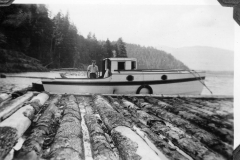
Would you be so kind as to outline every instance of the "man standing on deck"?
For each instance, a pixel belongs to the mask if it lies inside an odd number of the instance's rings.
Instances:
[[[93,79],[97,78],[98,72],[98,66],[96,65],[96,61],[94,60],[92,60],[92,65],[89,65],[87,69],[87,74],[88,78]]]

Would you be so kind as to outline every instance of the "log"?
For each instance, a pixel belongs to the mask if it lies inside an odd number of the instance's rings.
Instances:
[[[1,122],[0,125],[0,159],[3,159],[10,151],[17,142],[17,141],[23,134],[28,128],[31,124],[31,120],[33,119],[36,106],[35,107],[35,108],[29,104],[23,107],[18,110],[8,118]],[[46,93],[42,93],[38,95],[33,102],[39,101],[42,102],[38,104],[42,104],[47,100],[48,96]]]
[[[122,114],[121,114],[114,110],[107,100],[99,95],[95,95],[94,100],[95,107],[96,107],[103,121],[107,127],[108,130],[111,134],[111,136],[115,144],[119,151],[119,153],[122,159],[129,160],[136,160],[143,159],[143,160],[147,159],[152,160],[156,159],[157,160],[162,159],[143,141],[144,140],[131,129],[133,125],[126,121]]]
[[[112,106],[102,97],[98,95],[94,97],[94,102],[95,106],[99,113],[101,117],[101,118],[108,129],[110,131],[114,128],[118,126],[124,126],[129,127],[131,128],[132,126],[133,125],[126,121],[123,115],[118,113],[118,112],[114,110]]]
[[[12,90],[13,92],[11,94],[12,98],[16,98],[23,95],[27,93],[27,92],[32,90],[32,87],[27,87],[23,88],[17,88]]]
[[[196,110],[198,113],[203,114],[210,116],[213,116],[214,114],[214,113],[208,110],[196,107],[196,106],[186,104],[184,100],[177,98],[173,98],[175,99],[164,99],[165,102],[165,100],[169,102],[170,101],[171,101],[175,104],[178,105],[182,105],[182,107],[191,108],[192,110]]]
[[[167,110],[176,114],[177,114],[180,112],[188,112],[189,117],[190,115],[195,117],[201,121],[200,123],[203,123],[203,121],[205,125],[212,124],[214,124],[220,128],[225,128],[229,130],[230,133],[233,129],[233,124],[226,121],[227,120],[217,118],[213,116],[210,116],[204,113],[197,111],[199,110],[188,108],[190,107],[183,107],[187,104],[181,103],[173,103],[176,101],[171,100],[167,100],[171,105],[165,103],[165,104],[166,105],[159,104],[164,102],[161,101],[153,98],[145,98],[146,100],[147,101],[153,104],[155,104],[159,103],[158,106],[159,106]],[[196,120],[194,121],[197,122]],[[154,103],[155,102],[157,103]]]
[[[140,130],[145,133],[144,136],[144,139],[146,139],[145,137],[146,137],[151,140],[151,141],[158,149],[159,150],[170,160],[192,160],[192,158],[184,152],[181,150],[176,146],[171,143],[166,137],[162,135],[158,135],[150,130],[148,127],[140,123],[138,123],[137,126],[142,129]]]
[[[10,102],[12,98],[10,94],[2,93],[0,96],[3,98],[0,98],[0,108],[1,108],[5,105],[3,104],[9,103],[9,100]]]
[[[213,116],[211,117],[214,117],[225,120],[229,118],[233,119],[233,102],[226,101],[220,100],[216,101],[216,103],[210,103],[207,101],[204,102],[207,103],[203,105],[198,103],[193,100],[189,98],[181,98],[181,100],[184,100],[184,103],[188,104],[197,108],[198,108],[212,112]]]
[[[49,97],[49,94],[47,92],[43,92],[39,94],[31,99],[30,103],[33,108],[34,106],[34,108],[37,113],[40,109],[40,105],[41,107],[46,101]]]
[[[18,138],[20,138],[30,125],[31,124],[31,120],[28,118],[31,118],[33,115],[33,108],[29,105],[26,106],[20,109],[12,115],[12,116],[0,123],[0,140],[1,144],[0,149],[0,159],[5,157],[8,153],[13,147],[17,142]]]
[[[204,100],[204,103],[197,101],[193,99],[185,98],[184,100],[188,102],[188,103],[198,107],[211,110],[216,116],[224,118],[225,117],[229,117],[233,118],[233,103],[231,99],[229,99],[223,100],[225,99],[219,100]]]
[[[172,127],[161,122],[157,121],[158,122],[154,122],[151,127],[151,130],[156,133],[160,133],[167,137],[173,144],[177,146],[182,150],[189,155],[194,159],[199,160],[210,160],[208,159],[217,160],[226,160],[223,156],[216,154],[213,152],[212,152],[207,148],[203,146],[200,142],[193,139],[188,136],[185,135],[187,134],[180,133],[172,128]]]
[[[114,153],[111,146],[108,142],[105,136],[105,134],[101,127],[97,122],[97,118],[93,115],[85,115],[84,117],[89,131],[91,142],[93,156],[94,160],[100,160],[104,159],[111,160],[118,160],[118,159]]]
[[[164,131],[172,130],[170,131],[175,131],[177,130],[178,132],[172,135],[170,133],[170,137],[168,134],[167,136],[170,140],[171,141],[173,140],[171,136],[174,136],[174,138],[178,138],[184,136],[185,134],[185,133],[177,128],[170,125],[166,125],[168,123],[167,121],[159,119],[159,118],[152,116],[145,112],[141,110],[136,110],[137,114],[135,114],[136,118],[138,118],[142,124],[147,125],[150,127],[159,122],[159,124],[163,124],[167,126],[165,127],[161,126],[166,130]],[[189,150],[184,149],[184,151],[192,156],[195,155],[190,152],[187,151]],[[166,136],[166,134],[161,132],[157,132],[157,134],[159,134],[162,138],[162,135]],[[138,102],[136,98],[134,97],[130,97],[136,102]],[[124,102],[121,104],[125,105],[130,103],[132,102],[124,103]],[[144,105],[141,105],[141,107],[144,107]],[[173,143],[176,145],[179,145],[175,143]],[[127,101],[125,100],[124,100],[125,102]],[[137,103],[140,104],[142,103]],[[145,102],[144,104],[146,104]],[[155,131],[154,129],[153,131]],[[179,147],[181,147],[180,145]]]
[[[6,93],[0,93],[0,104],[5,101],[11,97],[11,95]]]
[[[226,120],[221,120],[204,113],[200,111],[194,107],[186,104],[180,103],[173,103],[172,101],[172,105],[162,106],[159,105],[155,107],[151,107],[153,111],[153,112],[160,107],[164,108],[164,109],[174,113],[174,114],[178,114],[182,117],[199,126],[214,134],[218,137],[222,139],[224,141],[232,145],[233,143],[233,124],[225,121]],[[149,101],[149,98],[145,100]],[[172,100],[167,100],[170,101]]]
[[[83,142],[82,138],[81,117],[80,113],[75,97],[71,95],[67,97],[63,97],[67,107],[65,108],[62,121],[61,122],[60,126],[57,131],[53,144],[51,146],[51,151],[49,157],[49,159],[66,159],[79,160],[84,159]]]
[[[218,111],[218,109],[215,109],[212,116],[210,116],[207,114],[201,112],[201,109],[200,111],[197,109],[201,107],[201,105],[193,103],[195,104],[191,105],[192,104],[190,101],[189,105],[188,105],[184,103],[177,103],[179,104],[178,107],[179,109],[179,107],[183,109],[187,110],[192,113],[197,115],[202,118],[206,119],[211,122],[215,123],[221,126],[223,126],[230,129],[231,130],[233,130],[233,124],[231,123],[229,123],[225,120],[232,119],[233,119],[233,114],[231,113],[230,112],[231,116],[228,116],[229,114],[222,116],[221,116],[217,113]],[[206,109],[206,107],[203,108]],[[210,107],[209,107],[207,108],[212,108]],[[188,100],[189,102],[189,99]]]
[[[202,105],[195,102],[193,102],[195,101],[189,98],[178,98],[181,100],[185,103],[188,104],[190,104],[199,108],[201,108],[205,110],[207,110],[214,113],[217,108],[218,108],[220,107],[212,106],[214,107],[210,107],[206,105]]]
[[[110,96],[106,96],[106,98],[111,105],[117,112],[122,113],[127,110],[123,108],[125,107],[122,105],[120,105],[120,103],[118,99],[119,98],[113,98]],[[128,114],[127,112],[126,114]],[[124,116],[125,118],[125,115]]]
[[[165,140],[166,138],[164,139],[159,136],[151,131],[151,130],[143,124],[147,124],[152,121],[154,120],[157,121],[162,121],[158,119],[151,116],[148,120],[144,119],[142,119],[138,116],[134,118],[132,117],[135,115],[132,115],[127,111],[126,110],[127,107],[123,107],[118,101],[113,99],[112,97],[108,97],[108,100],[109,98],[111,104],[114,108],[118,108],[118,109],[127,119],[132,120],[137,127],[134,126],[135,130],[138,134],[138,135],[142,135],[141,138],[145,140],[152,149],[156,148],[155,151],[156,152],[160,155],[163,153],[169,160],[186,160],[191,159],[190,157],[185,154],[183,157],[183,151],[181,155],[180,150],[179,148],[178,151],[176,146],[172,146],[167,142]],[[137,118],[140,121],[136,121]],[[139,126],[140,128],[140,129],[138,128]],[[163,137],[162,134],[161,137]],[[140,111],[135,111],[138,112]]]
[[[179,127],[183,132],[183,134],[189,134],[195,138],[199,140],[198,144],[201,145],[199,142],[201,141],[202,142],[207,146],[221,154],[227,158],[230,158],[231,156],[232,151],[232,147],[229,146],[222,142],[213,135],[199,128],[178,116],[174,114],[170,113],[169,113],[165,110],[155,106],[148,104],[146,110],[149,112],[154,113],[159,117],[171,123],[175,126]],[[159,121],[160,125],[161,123],[165,125],[166,125],[166,122],[162,122],[145,112],[139,110],[137,115],[141,122],[147,125],[151,126],[155,124],[155,123]],[[172,126],[167,125],[166,129],[167,131],[169,126],[171,131],[177,131],[177,127],[176,129]],[[148,103],[145,103],[142,106],[146,105]],[[163,103],[162,103],[162,105],[167,105]],[[181,137],[183,135],[181,135],[177,137]]]
[[[2,121],[11,115],[20,108],[21,108],[23,104],[27,101],[33,96],[33,92],[28,92],[28,93],[22,96],[15,99],[4,104],[3,105],[0,109],[0,122]]]
[[[106,146],[110,146],[109,151],[108,150],[108,149],[109,148],[102,145],[101,148],[103,151],[102,153],[96,152],[100,154],[95,155],[94,149],[92,149],[93,151],[93,156],[95,156],[94,159],[101,159],[107,155],[113,159],[112,152],[115,158],[114,159],[120,160],[119,159],[119,153],[110,136],[106,127],[102,121],[102,120],[96,108],[93,103],[92,98],[88,97],[84,97],[84,99],[82,102],[85,107],[86,115],[89,116],[94,116],[93,119],[90,124],[93,122],[93,126],[96,126],[98,129],[95,128],[95,131],[100,131],[104,137],[105,137],[106,141],[104,140],[104,145],[106,142]],[[103,143],[99,141],[90,141],[93,143],[90,145],[95,146],[99,146],[97,145]],[[98,134],[94,132],[95,133],[90,135],[92,140],[96,139],[93,137],[98,136]],[[91,130],[93,131],[92,129],[88,128],[88,129],[91,134]],[[98,123],[95,123],[95,119],[96,121]],[[104,138],[102,136],[102,138],[103,140]],[[86,123],[88,124],[87,120]],[[94,148],[96,147],[91,147]],[[101,137],[101,134],[100,136]],[[105,149],[106,148],[106,151]]]
[[[77,99],[79,103],[81,103],[84,107],[86,114],[98,114],[97,109],[92,106],[93,104],[92,97],[86,96],[82,97],[84,96],[79,97],[81,96],[76,96]]]
[[[122,159],[131,160],[141,160],[139,159],[146,160],[164,160],[167,158],[163,157],[162,157],[157,154],[147,145],[145,141],[132,130],[130,128],[123,126],[118,126],[111,131],[111,135],[113,140],[117,146],[117,147],[122,158]]]
[[[19,150],[15,156],[14,160],[29,160],[38,159],[42,156],[43,152],[43,148],[44,142],[49,141],[49,135],[51,135],[55,133],[61,116],[61,111],[57,108],[56,104],[59,100],[62,97],[58,95],[51,99],[51,100],[49,105],[42,115],[38,120],[34,128],[33,129],[32,133],[26,140],[23,144],[23,145],[20,151]]]

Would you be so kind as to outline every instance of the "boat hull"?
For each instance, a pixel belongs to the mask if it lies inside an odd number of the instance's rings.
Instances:
[[[44,84],[44,88],[46,92],[47,91],[51,93],[67,93],[78,94],[82,93],[86,94],[89,93],[98,94],[96,93],[103,94],[132,94],[137,94],[137,91],[140,86],[138,85],[130,85],[114,86],[104,85],[100,86],[86,85],[60,85],[62,84],[54,85]],[[153,90],[153,94],[177,94],[196,95],[200,95],[202,91],[203,87],[204,86],[197,81],[192,81],[194,82],[184,82],[172,84],[152,85],[147,85],[150,86]],[[149,94],[146,88],[142,91],[138,93]]]
[[[172,95],[175,94],[196,95],[200,95],[203,89],[203,83],[205,78],[205,74],[203,73],[200,74],[200,77],[196,77],[190,74],[182,74],[178,73],[174,74],[168,75],[169,79],[165,80],[156,80],[153,75],[151,81],[149,77],[144,79],[138,78],[135,74],[136,80],[131,81],[127,81],[119,78],[124,76],[123,74],[116,79],[117,75],[104,79],[57,79],[53,80],[43,81],[43,85],[45,90],[51,93],[57,93],[88,94],[86,93],[95,94],[164,94],[168,94]]]

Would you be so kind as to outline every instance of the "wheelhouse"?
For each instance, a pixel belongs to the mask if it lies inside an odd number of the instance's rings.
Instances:
[[[137,68],[137,62],[136,58],[105,58],[104,60],[103,58],[102,65],[102,75],[104,75],[107,70],[108,68],[110,72],[113,73],[123,70],[136,70]]]

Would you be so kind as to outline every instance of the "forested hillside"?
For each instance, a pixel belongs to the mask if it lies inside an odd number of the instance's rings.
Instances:
[[[138,60],[138,68],[141,69],[145,68],[150,69],[188,69],[188,67],[178,60],[173,57],[172,55],[167,53],[163,51],[158,50],[152,47],[143,47],[139,45],[131,44],[126,44],[126,49],[129,57],[137,58]]]
[[[40,61],[34,58],[27,56],[24,54],[23,53],[10,50],[8,50],[0,49],[0,72],[18,72],[39,71],[47,71],[47,69],[41,65]]]
[[[15,51],[15,53],[21,52],[21,54],[25,54],[26,56],[35,58],[45,67],[50,69],[53,68],[82,68],[91,63],[92,58],[97,61],[97,65],[101,68],[101,59],[113,56],[112,55],[112,50],[115,50],[119,56],[126,55],[129,57],[135,57],[139,59],[139,68],[160,68],[164,69],[169,68],[185,68],[187,67],[178,61],[172,56],[163,52],[150,47],[141,47],[137,45],[127,44],[120,38],[117,40],[109,40],[103,41],[97,40],[96,36],[90,32],[86,38],[79,34],[79,32],[73,22],[71,22],[68,13],[64,14],[60,12],[54,16],[50,16],[50,12],[45,5],[34,4],[28,5],[24,4],[15,4],[8,7],[1,7],[0,14],[0,49],[4,49],[6,51]],[[5,63],[9,61],[5,55]]]

